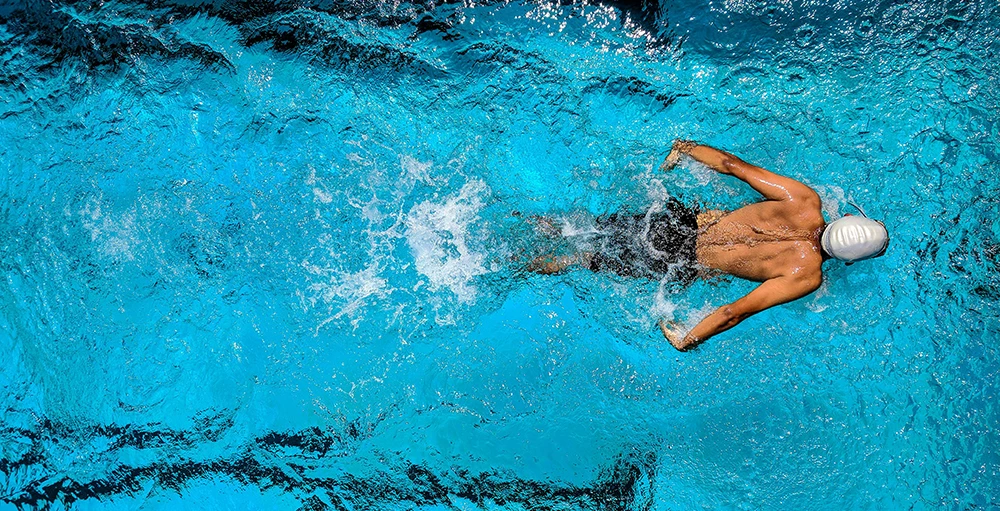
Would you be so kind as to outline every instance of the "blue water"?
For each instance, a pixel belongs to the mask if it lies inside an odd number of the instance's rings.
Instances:
[[[0,510],[15,509],[512,509],[1000,509],[1000,410],[997,403],[1000,276],[1000,23],[995,2],[670,1],[661,3],[512,1],[436,5],[387,2],[191,2],[8,2],[0,4],[0,463]],[[851,199],[888,225],[893,241],[885,257],[851,266],[828,262],[823,288],[803,300],[763,312],[691,353],[676,353],[654,326],[661,316],[688,323],[753,289],[750,283],[719,278],[689,286],[579,271],[549,277],[523,273],[520,266],[542,243],[526,217],[544,214],[567,222],[620,210],[645,211],[672,196],[727,210],[758,200],[746,185],[691,164],[660,174],[658,165],[678,136],[713,145],[817,188],[830,220],[848,211]]]

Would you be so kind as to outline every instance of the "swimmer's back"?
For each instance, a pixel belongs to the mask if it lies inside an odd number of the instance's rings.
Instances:
[[[779,201],[767,201],[749,205],[724,215],[706,215],[698,236],[696,253],[699,264],[742,278],[761,282],[773,278],[792,273],[820,273],[822,262],[819,239],[824,223],[817,196],[816,202],[794,210]]]

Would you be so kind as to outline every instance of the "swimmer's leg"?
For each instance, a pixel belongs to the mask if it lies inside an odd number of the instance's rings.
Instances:
[[[581,252],[576,254],[565,256],[558,256],[550,255],[537,257],[527,264],[526,269],[532,272],[546,275],[559,273],[575,265],[590,269],[593,253],[587,252]]]

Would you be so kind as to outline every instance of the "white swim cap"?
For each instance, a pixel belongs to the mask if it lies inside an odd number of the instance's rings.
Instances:
[[[870,258],[881,254],[887,247],[889,239],[888,233],[884,225],[880,222],[863,217],[855,216],[845,216],[827,225],[821,236],[821,246],[826,253],[835,258],[846,261],[856,261]]]

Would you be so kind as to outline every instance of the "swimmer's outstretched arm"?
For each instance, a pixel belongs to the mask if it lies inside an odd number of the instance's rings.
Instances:
[[[794,300],[809,294],[816,290],[822,282],[822,276],[809,277],[783,276],[766,281],[744,297],[728,305],[721,307],[705,318],[689,332],[683,336],[668,323],[661,321],[659,325],[666,339],[678,350],[687,351],[710,338],[735,326],[745,319],[756,313],[771,307]]]
[[[672,149],[660,169],[668,170],[674,167],[683,155],[687,155],[721,173],[734,176],[744,181],[767,199],[779,201],[812,200],[819,202],[818,194],[806,185],[793,179],[779,175],[757,166],[750,164],[727,152],[690,141],[679,140],[674,142]]]

